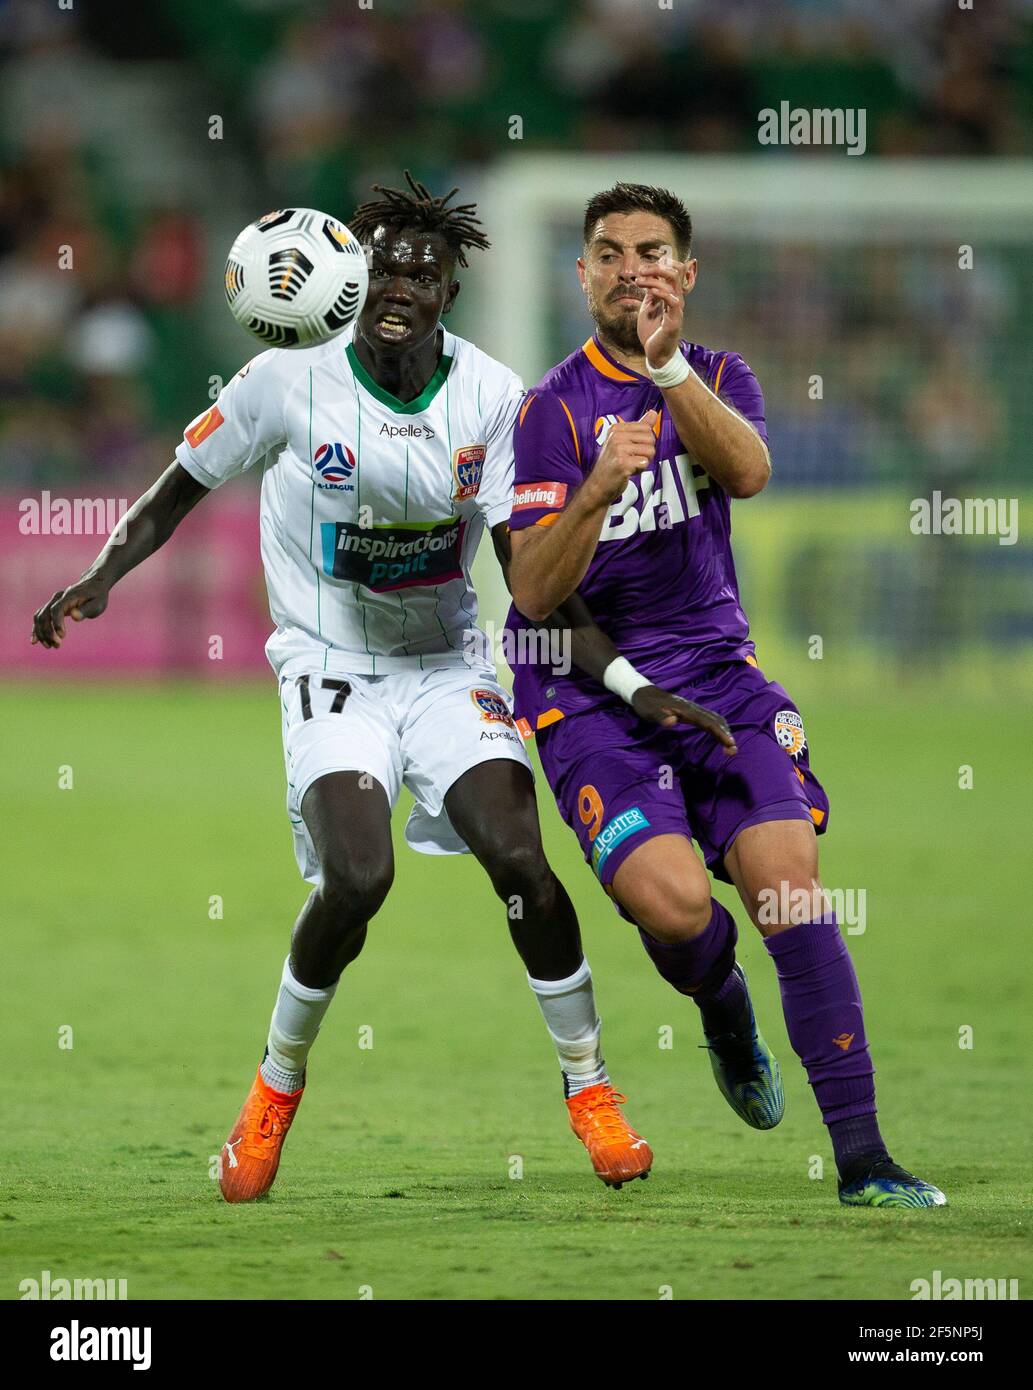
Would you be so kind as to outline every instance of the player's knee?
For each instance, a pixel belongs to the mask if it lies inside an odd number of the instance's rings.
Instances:
[[[632,913],[639,925],[658,941],[673,943],[694,938],[706,930],[712,917],[712,903],[708,882],[658,885]]]
[[[833,905],[817,878],[810,863],[804,863],[795,868],[791,865],[783,877],[766,883],[753,891],[751,917],[761,933],[766,935],[820,920],[835,910]]]
[[[352,854],[329,855],[321,866],[322,878],[319,891],[324,906],[332,919],[342,924],[368,922],[381,907],[390,889],[393,879],[393,868],[389,857],[370,854],[362,855]]]
[[[520,899],[527,910],[536,909],[545,897],[551,897],[554,890],[553,878],[540,843],[517,841],[499,841],[483,851],[480,857],[498,896],[504,900]]]

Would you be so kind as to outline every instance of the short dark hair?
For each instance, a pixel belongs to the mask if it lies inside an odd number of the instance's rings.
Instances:
[[[614,213],[620,214],[641,211],[653,213],[668,221],[674,233],[675,246],[680,256],[686,257],[691,249],[692,231],[691,218],[683,202],[672,191],[659,187],[618,181],[612,188],[595,194],[587,204],[584,217],[583,238],[586,245],[595,225],[601,218]]]
[[[408,169],[404,174],[409,190],[389,188],[376,184],[372,190],[382,195],[380,199],[367,202],[359,206],[349,219],[348,225],[362,243],[367,244],[379,226],[395,231],[410,229],[440,235],[461,267],[467,267],[465,252],[468,248],[488,249],[490,244],[481,228],[476,212],[476,203],[447,206],[459,191],[457,186],[441,197],[434,196],[427,187],[413,177]]]

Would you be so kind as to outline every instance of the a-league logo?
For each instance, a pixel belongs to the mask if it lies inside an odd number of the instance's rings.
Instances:
[[[344,482],[350,477],[356,466],[356,459],[350,448],[340,443],[323,443],[315,451],[313,462],[325,481],[335,483]]]

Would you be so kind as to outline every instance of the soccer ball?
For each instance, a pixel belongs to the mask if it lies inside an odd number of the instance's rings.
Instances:
[[[269,347],[291,348],[311,346],[332,339],[355,321],[365,302],[368,286],[368,271],[364,249],[346,225],[315,209],[293,208],[270,212],[245,228],[233,243],[225,267],[225,290],[229,308],[239,324]]]

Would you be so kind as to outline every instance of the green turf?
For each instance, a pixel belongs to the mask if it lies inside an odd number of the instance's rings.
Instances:
[[[862,710],[824,698],[805,705],[815,763],[834,800],[823,854],[827,883],[868,890],[868,931],[852,940],[881,1087],[881,1116],[895,1157],[949,1192],[950,1209],[894,1213],[841,1209],[829,1147],[802,1072],[788,1048],[771,965],[751,928],[741,946],[765,1034],[784,1064],[787,1118],[767,1135],[747,1130],[721,1101],[699,1042],[695,1008],[664,986],[592,880],[540,783],[547,849],[577,902],[596,979],[610,1072],[631,1097],[627,1112],[657,1152],[654,1176],[614,1194],[599,1183],[567,1126],[555,1061],[495,900],[470,859],[422,859],[399,845],[397,882],[360,961],[347,972],[312,1059],[309,1090],[271,1198],[255,1206],[225,1206],[208,1171],[244,1095],[259,1056],[291,922],[305,894],[293,862],[283,799],[278,707],[273,688],[80,688],[63,692],[12,686],[0,692],[3,729],[5,983],[0,1047],[6,1094],[0,1216],[0,1295],[15,1298],[25,1277],[127,1277],[130,1298],[360,1298],[530,1298],[696,1298],[909,1298],[911,1280],[933,1276],[1030,1279],[1028,1120],[1031,1074],[1024,912],[1029,803],[1019,752],[1028,740],[1027,716],[1007,708],[888,700]],[[973,765],[974,789],[958,790],[957,768]],[[58,789],[59,766],[72,766],[74,789]],[[823,1181],[808,1177],[813,1154],[825,1159]],[[223,921],[208,918],[213,894],[224,899]],[[361,1025],[373,1027],[373,1049],[358,1048]],[[674,1026],[672,1050],[657,1046],[662,1026]],[[72,1050],[58,1047],[61,1026],[74,1029]],[[973,1049],[958,1048],[962,1027],[973,1028]],[[512,1155],[522,1158],[523,1178],[510,1178]]]

